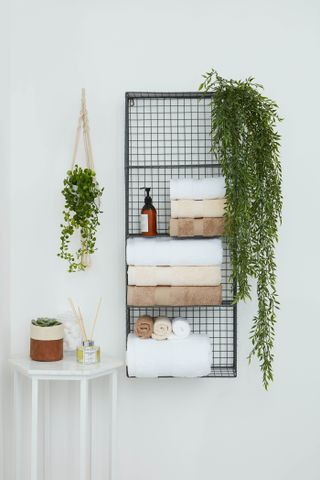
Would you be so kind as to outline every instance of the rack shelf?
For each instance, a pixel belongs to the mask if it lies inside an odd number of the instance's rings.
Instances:
[[[167,164],[163,164],[161,165],[129,165],[125,167],[128,169],[147,169],[145,168],[152,169],[167,169],[165,168],[174,169],[179,169],[192,167],[192,165],[190,164]],[[200,168],[205,168],[212,167],[210,168],[216,167],[219,165],[215,163],[216,164],[198,164],[199,169]]]
[[[143,197],[140,187],[151,186],[153,202],[157,210],[158,235],[167,236],[170,216],[170,207],[169,182],[170,178],[187,177],[203,178],[221,175],[221,168],[215,157],[210,153],[211,105],[211,97],[195,92],[163,93],[131,92],[126,94],[125,163],[126,201],[126,238],[140,236],[140,212],[143,202]],[[135,321],[140,315],[147,314],[154,316],[164,315],[171,318],[179,316],[188,317],[194,333],[205,333],[211,338],[212,352],[212,364],[210,378],[221,377],[235,377],[237,373],[237,311],[233,301],[236,287],[228,281],[231,271],[230,257],[226,242],[223,238],[224,253],[222,271],[223,302],[221,306],[161,307],[127,307],[127,333],[132,332]]]

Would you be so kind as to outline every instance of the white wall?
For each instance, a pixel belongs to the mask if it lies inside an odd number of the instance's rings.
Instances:
[[[71,293],[90,313],[102,293],[104,300],[104,314],[97,328],[97,336],[104,352],[124,356],[125,334],[124,226],[124,94],[126,90],[172,91],[195,90],[200,82],[202,73],[213,66],[225,77],[242,78],[253,75],[266,86],[266,94],[279,101],[281,115],[286,118],[281,127],[284,183],[284,221],[278,250],[280,311],[275,352],[275,383],[267,394],[262,388],[257,365],[248,366],[246,357],[249,350],[248,333],[254,305],[239,305],[239,375],[237,379],[167,380],[129,380],[121,376],[119,398],[119,480],[208,479],[275,480],[318,480],[320,475],[319,438],[319,344],[320,326],[317,300],[319,279],[319,127],[319,1],[195,0],[130,1],[12,0],[12,115],[11,250],[12,254],[11,349],[12,353],[28,353],[28,324],[34,315],[53,314],[66,308],[66,299]],[[69,165],[82,85],[87,89],[95,162],[100,181],[105,187],[102,223],[93,268],[85,274],[68,275],[62,261],[55,256],[59,243],[59,226],[63,201],[59,194],[65,172]],[[76,443],[71,426],[76,425],[76,393],[72,387],[56,386],[53,392],[52,421],[52,466],[55,479],[76,478],[73,455]],[[103,452],[105,440],[101,423],[96,438],[98,455]],[[98,461],[94,480],[104,479],[104,459]],[[99,398],[102,386],[97,386],[95,417],[104,406]]]
[[[10,389],[10,384],[7,360],[10,352],[10,252],[9,248],[10,242],[10,209],[9,205],[10,187],[9,179],[10,175],[10,101],[9,90],[10,89],[9,78],[9,5],[7,0],[0,3],[0,72],[0,160],[1,176],[0,199],[0,247],[1,257],[0,280],[0,323],[1,327],[0,346],[0,392],[5,392],[6,395],[0,395],[0,478],[5,478],[5,469],[4,459],[9,456],[9,425],[5,420],[5,416],[11,397],[9,393]]]

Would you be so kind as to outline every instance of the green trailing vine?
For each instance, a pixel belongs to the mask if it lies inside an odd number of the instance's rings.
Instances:
[[[199,91],[211,93],[211,151],[219,159],[226,183],[226,234],[231,254],[232,270],[231,281],[236,281],[237,291],[235,301],[250,299],[250,277],[256,278],[257,285],[258,311],[254,318],[250,335],[252,349],[249,355],[249,362],[255,355],[258,359],[263,377],[263,383],[266,390],[273,379],[273,350],[275,333],[276,311],[279,307],[276,288],[276,280],[275,245],[278,239],[278,226],[281,221],[282,199],[281,187],[282,179],[279,149],[280,145],[280,136],[276,129],[277,123],[281,120],[277,114],[278,107],[275,102],[261,94],[262,86],[255,83],[253,77],[243,81],[227,80],[219,76],[214,69],[202,76],[204,80],[199,87]]]
[[[85,270],[87,265],[83,260],[86,255],[93,254],[95,250],[96,234],[97,228],[99,224],[100,204],[100,199],[104,189],[99,187],[95,177],[95,171],[88,168],[83,169],[77,165],[73,169],[68,171],[64,183],[64,187],[62,193],[65,198],[65,205],[63,213],[64,219],[64,224],[61,224],[61,234],[60,238],[61,242],[60,249],[58,256],[63,259],[68,261],[69,265],[69,272],[74,272],[80,270]],[[70,251],[70,240],[78,229],[80,233],[80,248],[74,253]]]

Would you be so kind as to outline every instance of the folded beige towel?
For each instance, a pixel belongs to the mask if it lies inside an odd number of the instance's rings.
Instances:
[[[202,236],[207,237],[216,236],[220,236],[224,234],[224,217],[213,217],[211,218],[172,218],[170,221],[170,236],[181,237],[187,237]]]
[[[128,305],[135,306],[175,306],[220,305],[222,300],[222,291],[221,286],[188,286],[190,287],[176,286],[171,287],[169,286],[128,286],[128,292],[127,299]]]
[[[221,266],[128,266],[128,285],[145,286],[213,286],[220,285],[221,281]]]
[[[163,317],[156,317],[154,322],[153,329],[152,338],[156,340],[166,340],[171,335],[172,331],[172,326],[171,322],[168,317],[161,316]]]
[[[143,315],[138,318],[136,322],[134,327],[134,331],[135,335],[143,339],[146,339],[151,338],[153,330],[154,322],[153,318],[151,316],[147,315]]]
[[[224,213],[225,203],[225,199],[224,198],[220,199],[198,200],[171,200],[171,218],[193,218],[216,217],[223,217]]]

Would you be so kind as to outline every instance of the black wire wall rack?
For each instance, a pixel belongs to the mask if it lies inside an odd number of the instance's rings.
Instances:
[[[144,202],[144,194],[140,187],[150,186],[154,205],[157,211],[157,227],[158,235],[168,235],[168,228],[170,217],[170,199],[169,182],[171,178],[186,177],[202,178],[221,175],[221,169],[217,160],[210,151],[211,143],[210,137],[211,123],[211,96],[193,92],[166,93],[128,92],[125,98],[125,179],[126,227],[126,239],[140,235],[140,212]],[[133,331],[135,321],[140,315],[147,314],[153,316],[184,317],[189,319],[193,333],[205,333],[210,337],[212,348],[212,361],[211,372],[207,377],[235,377],[237,373],[237,309],[233,301],[236,286],[228,281],[231,270],[230,257],[226,242],[223,238],[224,253],[222,269],[222,284],[223,300],[221,306],[155,307],[127,307],[126,320],[126,335]]]

